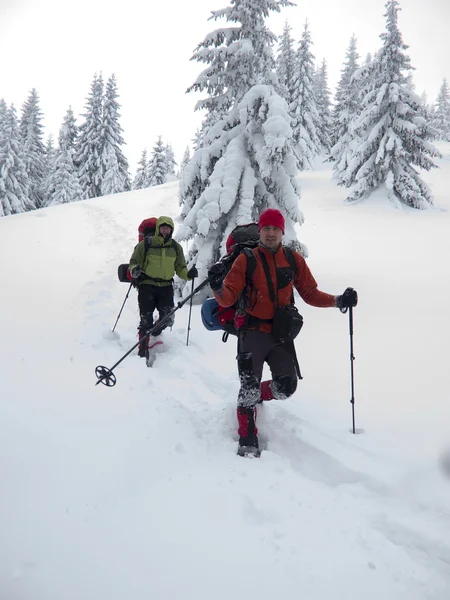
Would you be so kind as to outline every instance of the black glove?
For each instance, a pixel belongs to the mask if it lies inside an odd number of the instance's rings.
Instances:
[[[132,268],[130,272],[133,279],[138,279],[141,274],[141,269],[140,265],[136,265],[136,266]]]
[[[188,270],[187,275],[190,280],[191,280],[198,277],[198,271],[195,265],[194,265]]]
[[[227,271],[226,267],[222,262],[218,262],[211,267],[208,272],[208,276],[210,285],[213,291],[217,291],[221,289],[223,281],[226,275],[226,271]]]
[[[347,312],[348,308],[357,306],[358,301],[358,297],[357,293],[354,289],[349,287],[344,292],[344,293],[336,298],[336,305],[343,313]]]

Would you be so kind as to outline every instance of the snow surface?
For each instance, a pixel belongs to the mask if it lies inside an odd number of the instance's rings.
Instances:
[[[334,309],[314,309],[296,300],[306,322],[296,344],[304,378],[291,400],[267,403],[259,411],[260,438],[267,447],[258,461],[236,457],[235,403],[238,389],[234,339],[223,345],[220,334],[207,332],[201,324],[198,303],[193,306],[189,347],[186,343],[188,305],[177,311],[174,329],[163,334],[165,346],[150,369],[133,353],[116,370],[116,387],[94,386],[96,365],[112,366],[135,342],[138,319],[136,293],[132,290],[114,335],[111,331],[129,286],[116,280],[117,265],[127,261],[137,240],[137,228],[143,217],[179,214],[177,183],[0,218],[0,253],[2,257],[0,345],[0,600],[173,600],[186,597],[201,600],[300,598],[311,600],[448,600],[450,596],[450,482],[440,469],[439,458],[450,445],[449,369],[450,341],[449,295],[450,291],[450,144],[442,144],[442,169],[424,176],[436,195],[434,210],[393,209],[383,187],[367,201],[344,206],[345,191],[331,180],[331,164],[317,162],[315,171],[301,173],[303,226],[297,231],[311,253],[308,262],[322,290],[338,294],[351,284],[361,295],[354,319],[356,425],[366,433],[351,435],[350,374],[348,318]]]

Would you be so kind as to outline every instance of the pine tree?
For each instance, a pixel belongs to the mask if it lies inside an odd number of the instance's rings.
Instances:
[[[297,54],[296,67],[293,84],[293,100],[289,110],[293,116],[292,128],[295,142],[297,146],[297,164],[299,169],[303,170],[312,166],[312,162],[316,155],[320,152],[321,144],[318,134],[320,127],[320,120],[313,86],[314,70],[314,57],[310,49],[312,42],[308,26],[306,22]]]
[[[436,108],[433,120],[433,125],[436,129],[438,138],[446,141],[450,141],[450,93],[448,83],[446,78],[444,78],[436,102]]]
[[[127,191],[131,190],[131,183],[129,173],[129,166],[121,148],[125,143],[122,136],[123,130],[119,123],[120,114],[119,112],[120,106],[118,102],[117,82],[114,73],[108,80],[106,87],[103,109],[103,123],[104,137],[102,161],[105,177],[108,166],[118,164],[118,176],[116,181],[112,183],[112,174],[108,173],[108,189],[115,189],[118,191]],[[112,160],[112,153],[116,155],[116,160]],[[120,184],[122,184],[123,189],[119,190]],[[113,173],[115,172],[113,167]]]
[[[189,146],[187,146],[183,155],[179,170],[179,175],[180,177],[185,168],[190,161],[190,151]]]
[[[46,206],[48,205],[49,197],[49,185],[50,179],[54,169],[54,165],[56,158],[57,154],[53,142],[53,136],[51,133],[48,138],[45,150],[44,175],[43,173],[43,205]]]
[[[324,59],[321,66],[316,71],[313,82],[314,92],[316,99],[316,104],[319,116],[319,123],[317,131],[318,136],[321,143],[322,149],[328,153],[331,149],[331,133],[332,127],[330,91],[328,85],[327,61]]]
[[[72,153],[69,148],[65,147],[60,149],[55,160],[54,169],[49,181],[48,192],[48,206],[69,203],[83,199],[83,194],[73,162]]]
[[[365,93],[362,92],[363,82],[368,75],[370,68],[366,62],[366,67],[359,72],[358,61],[359,57],[356,46],[356,37],[352,35],[341,72],[341,77],[337,87],[334,110],[333,108],[332,145],[330,159],[334,161],[333,170],[336,178],[343,181],[356,143],[351,125],[356,119],[360,112],[360,105]]]
[[[161,136],[159,136],[152,152],[148,167],[148,186],[161,185],[167,181],[167,169],[165,149]]]
[[[76,164],[79,166],[79,180],[84,198],[94,198],[102,195],[101,187],[103,176],[103,171],[102,158],[104,142],[103,119],[103,80],[102,75],[96,74],[91,85],[91,92],[87,99],[86,105],[85,122],[80,126],[75,159]]]
[[[198,127],[195,132],[192,141],[194,151],[195,151],[202,147],[202,128]]]
[[[133,184],[133,190],[143,189],[149,187],[148,162],[147,155],[147,151],[145,148],[142,152],[140,160],[137,169]]]
[[[358,67],[359,55],[357,51],[357,40],[354,34],[351,38],[341,72],[341,76],[337,86],[335,97],[335,104],[333,110],[332,143],[334,147],[343,137],[347,135],[350,122],[358,112],[358,89],[353,76]],[[337,149],[333,148],[332,153],[334,160],[339,160],[342,150],[342,146]]]
[[[107,154],[103,156],[105,172],[102,182],[102,195],[109,195],[119,193],[124,191],[124,186],[123,177],[118,162],[116,153],[111,144],[106,144]]]
[[[170,145],[172,144],[167,144],[165,148],[165,154],[167,173],[169,175],[175,175],[175,168],[177,164],[172,146]]]
[[[231,0],[231,5],[221,10],[213,11],[210,19],[218,20],[224,17],[231,27],[222,27],[209,34],[197,48],[192,59],[207,65],[194,83],[187,91],[207,92],[208,97],[197,102],[196,109],[205,109],[213,119],[212,125],[226,117],[234,103],[240,101],[248,90],[257,83],[276,84],[276,77],[274,70],[275,64],[271,48],[277,37],[266,27],[264,20],[271,11],[280,12],[280,7],[293,5],[287,0]]]
[[[48,179],[47,188],[47,206],[69,203],[83,199],[83,192],[79,182],[78,171],[74,163],[74,159],[76,146],[76,140],[78,131],[73,116],[73,111],[69,108],[60,129],[58,138],[59,144],[51,173]]]
[[[428,112],[429,108],[428,97],[427,93],[424,91],[423,91],[420,97],[420,103],[426,112]]]
[[[0,131],[0,216],[6,216],[33,210],[35,207],[28,197],[29,182],[24,159],[22,144],[20,138],[19,130],[16,111],[13,105],[4,114],[4,108],[0,109],[3,113],[3,125]]]
[[[69,106],[60,129],[58,141],[60,149],[66,149],[71,151],[73,157],[75,157],[79,133],[79,129],[76,122],[72,108]]]
[[[264,20],[271,10],[277,10],[286,3],[247,0],[234,3],[241,13],[226,8],[221,13],[230,21],[232,15],[237,33],[222,33],[222,39],[227,42],[226,55],[229,60],[223,66],[223,80],[230,83],[222,96],[210,94],[229,108],[229,114],[205,133],[205,139],[183,171],[180,188],[183,224],[178,230],[177,238],[181,240],[193,239],[189,260],[195,260],[201,277],[205,276],[208,268],[225,250],[225,243],[229,233],[236,225],[251,222],[267,207],[279,208],[286,217],[286,242],[306,254],[306,250],[296,239],[294,223],[302,223],[303,217],[298,205],[300,191],[295,178],[297,174],[288,105],[271,84],[258,84],[257,81],[270,81],[276,84],[273,74],[272,44],[274,37],[265,27]],[[246,30],[251,44],[243,38],[239,32]],[[217,30],[205,39],[217,39]],[[234,39],[240,41],[234,46],[230,42]],[[238,22],[243,23],[242,28],[237,27]],[[255,63],[250,65],[252,55]],[[216,72],[211,68],[211,77]],[[252,75],[243,79],[243,74]]]
[[[278,89],[280,94],[287,102],[289,106],[293,101],[292,91],[295,71],[296,55],[294,48],[294,41],[291,35],[292,29],[286,20],[280,40],[278,54],[276,62],[276,70],[278,81]]]
[[[6,103],[4,99],[2,99],[4,98],[0,99],[0,135],[1,137],[2,133],[6,131],[6,126],[8,119],[8,108]]]
[[[36,89],[33,88],[30,93],[22,108],[22,113],[20,121],[20,137],[23,149],[23,154],[29,183],[28,192],[29,199],[35,208],[41,208],[44,204],[44,181],[45,159],[45,150],[43,139],[42,113],[39,106],[39,98]]]
[[[412,69],[409,58],[404,52],[407,48],[403,41],[398,26],[399,4],[397,0],[387,0],[385,16],[387,20],[386,31],[380,36],[383,41],[383,46],[378,54],[374,64],[372,84],[362,103],[362,112],[353,127],[359,138],[357,146],[346,175],[346,185],[354,187],[347,200],[352,201],[357,200],[369,194],[381,184],[386,183],[391,200],[398,201],[414,208],[425,208],[432,203],[431,192],[422,180],[413,165],[426,170],[436,167],[430,157],[440,156],[438,152],[428,141],[431,136],[429,127],[420,113],[420,101],[411,89],[404,72]]]

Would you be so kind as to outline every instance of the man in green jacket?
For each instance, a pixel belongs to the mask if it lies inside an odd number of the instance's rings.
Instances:
[[[132,276],[138,287],[138,301],[140,313],[139,338],[140,341],[153,326],[153,313],[155,309],[159,312],[159,321],[174,309],[174,303],[173,278],[175,273],[184,280],[191,280],[199,275],[195,266],[188,270],[182,247],[179,243],[172,239],[174,224],[172,218],[163,215],[157,219],[155,235],[151,237],[147,237],[136,246],[130,260],[129,269]],[[148,338],[139,344],[139,356],[146,357]],[[167,326],[172,326],[174,321],[173,316],[152,334],[159,335]]]

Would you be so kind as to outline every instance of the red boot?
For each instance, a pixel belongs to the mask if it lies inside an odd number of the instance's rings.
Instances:
[[[244,456],[251,454],[258,456],[260,455],[257,435],[258,431],[256,425],[256,418],[257,414],[256,407],[248,408],[238,407],[237,411],[238,427],[239,441],[238,454]]]

